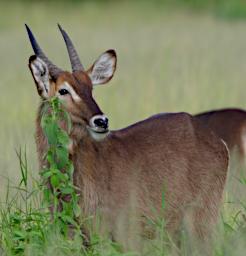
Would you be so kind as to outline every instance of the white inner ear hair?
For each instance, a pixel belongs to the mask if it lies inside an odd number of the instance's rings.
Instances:
[[[105,82],[112,76],[114,71],[115,59],[110,54],[106,53],[102,55],[101,55],[94,65],[93,69],[90,75],[91,80],[94,85],[99,84]]]
[[[33,73],[33,75],[39,88],[41,92],[41,96],[42,96],[45,98],[47,98],[50,87],[49,82],[49,73],[48,68],[44,61],[37,57],[34,61],[32,61],[30,65]]]
[[[59,90],[64,89],[66,89],[69,93],[73,99],[74,101],[79,102],[81,101],[81,99],[70,84],[68,82],[64,82],[59,88]],[[58,95],[56,96],[63,97],[65,96],[59,94],[59,92],[55,93]]]

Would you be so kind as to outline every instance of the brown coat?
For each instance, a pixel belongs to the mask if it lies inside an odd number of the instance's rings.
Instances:
[[[195,115],[196,118],[201,121],[203,125],[211,129],[221,138],[225,141],[230,151],[237,150],[242,158],[246,158],[246,111],[239,109],[223,109],[219,110],[216,110],[205,112]]]
[[[126,222],[129,217],[129,208],[134,200],[134,213],[140,217],[155,218],[161,215],[162,196],[164,192],[166,206],[165,211],[168,232],[175,233],[186,218],[190,219],[192,232],[203,238],[214,224],[217,218],[226,180],[228,163],[228,152],[221,140],[208,130],[203,128],[196,120],[186,113],[177,113],[175,114],[162,114],[154,116],[121,130],[111,132],[104,140],[97,142],[92,139],[84,127],[74,126],[71,134],[74,144],[72,159],[74,164],[75,170],[74,176],[76,184],[81,190],[81,207],[86,216],[95,215],[98,210],[105,220],[110,232],[114,234],[118,222],[121,218]],[[45,150],[45,139],[40,126],[38,117],[36,138],[40,161]]]

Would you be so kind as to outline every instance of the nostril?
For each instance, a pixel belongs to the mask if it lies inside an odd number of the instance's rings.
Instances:
[[[94,120],[94,122],[95,126],[106,129],[107,127],[108,129],[108,119],[107,118],[103,119],[102,118],[98,118]]]
[[[104,123],[108,128],[108,118],[106,118],[104,119]]]
[[[97,126],[102,126],[104,122],[103,119],[99,118],[94,120],[94,124]]]

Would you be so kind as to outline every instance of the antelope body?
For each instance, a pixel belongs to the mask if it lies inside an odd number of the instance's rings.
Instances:
[[[195,116],[205,127],[209,128],[215,132],[218,136],[224,140],[228,147],[230,152],[237,151],[241,159],[245,159],[246,155],[246,111],[241,109],[231,108],[223,109],[200,113],[195,115]]]
[[[85,71],[69,38],[65,31],[60,27],[67,46],[73,70],[72,73],[62,71],[49,61],[40,48],[28,27],[27,28],[31,42],[36,55],[30,58],[29,65],[40,96],[42,100],[37,119],[36,139],[39,156],[40,165],[44,165],[43,155],[47,148],[47,141],[40,125],[42,109],[45,104],[44,100],[56,94],[64,103],[64,107],[71,116],[72,124],[70,153],[75,168],[74,177],[76,185],[81,191],[81,207],[85,216],[94,215],[99,211],[113,237],[120,240],[120,236],[117,235],[117,224],[121,221],[127,238],[133,211],[138,220],[142,219],[141,227],[144,227],[144,218],[154,218],[158,215],[162,215],[162,197],[164,192],[166,206],[163,212],[167,222],[167,229],[172,235],[178,231],[184,218],[189,221],[191,233],[198,237],[204,239],[209,236],[211,230],[216,221],[226,180],[228,163],[228,152],[222,141],[209,130],[204,128],[190,115],[186,113],[162,114],[154,116],[118,131],[108,131],[108,120],[96,103],[92,96],[92,89],[93,85],[105,83],[110,80],[113,75],[116,64],[116,55],[114,51],[110,50],[101,55],[89,70]]]
[[[234,202],[238,200],[240,201],[245,199],[245,185],[240,182],[241,179],[246,177],[246,115],[246,111],[240,109],[232,108],[227,109],[213,110],[214,111],[205,112],[195,115],[195,118],[206,128],[210,129],[224,141],[228,147],[230,155],[230,170],[228,180],[228,185],[227,187],[229,200]]]

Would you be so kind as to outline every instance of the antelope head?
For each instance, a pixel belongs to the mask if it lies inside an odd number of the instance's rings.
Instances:
[[[58,24],[58,26],[66,44],[72,68],[72,72],[63,71],[51,62],[44,53],[37,42],[29,27],[26,25],[27,30],[31,44],[35,54],[29,58],[29,67],[36,85],[38,93],[43,101],[44,101],[56,95],[62,102],[65,109],[70,115],[73,124],[85,127],[93,138],[99,140],[104,138],[108,133],[108,119],[99,108],[92,95],[93,86],[107,83],[113,77],[116,67],[117,56],[114,50],[108,50],[101,55],[88,70],[85,70],[80,60],[71,40],[66,32]]]

